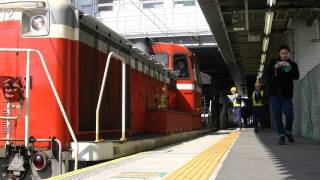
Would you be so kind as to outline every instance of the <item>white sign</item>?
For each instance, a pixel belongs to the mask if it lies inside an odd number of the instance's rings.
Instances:
[[[12,20],[14,19],[14,13],[13,9],[0,9],[0,22]]]

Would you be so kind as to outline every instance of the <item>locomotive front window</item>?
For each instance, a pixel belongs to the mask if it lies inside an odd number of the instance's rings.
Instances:
[[[190,77],[190,75],[188,63],[188,59],[186,55],[182,54],[177,54],[173,55],[173,70],[176,75],[178,79],[189,79]]]
[[[159,53],[161,54],[156,54],[154,55],[154,59],[158,62],[162,64],[166,67],[168,67],[168,54],[166,53]]]

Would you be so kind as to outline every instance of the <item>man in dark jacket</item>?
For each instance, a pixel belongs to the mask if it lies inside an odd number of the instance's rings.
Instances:
[[[270,102],[272,107],[272,111],[275,122],[277,132],[279,136],[279,145],[285,145],[285,136],[287,136],[289,142],[294,143],[295,140],[292,134],[293,116],[293,104],[292,100],[293,94],[293,80],[299,79],[299,72],[297,64],[291,60],[289,56],[290,50],[289,46],[283,44],[279,49],[279,59],[275,59],[270,61],[267,66],[265,72],[265,76],[267,81],[267,85],[269,89]],[[282,112],[284,112],[286,119],[285,128],[282,122]]]

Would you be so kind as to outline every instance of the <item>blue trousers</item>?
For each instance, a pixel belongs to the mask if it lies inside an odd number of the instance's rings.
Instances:
[[[253,120],[254,128],[258,128],[258,123],[262,124],[262,123],[264,120],[265,115],[265,111],[264,107],[253,107]]]
[[[285,135],[286,134],[292,134],[292,129],[294,116],[293,111],[293,105],[292,98],[287,98],[271,96],[270,99],[270,101],[272,108],[273,115],[276,127],[277,132],[280,137]],[[286,123],[284,128],[284,126],[282,120],[282,112],[284,112],[286,119]]]
[[[239,126],[237,127],[241,127],[241,107],[234,107],[234,119],[235,123]]]

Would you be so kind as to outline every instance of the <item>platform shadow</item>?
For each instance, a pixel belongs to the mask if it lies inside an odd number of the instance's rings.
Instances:
[[[267,129],[262,132],[256,133],[254,134],[264,146],[269,156],[279,172],[285,177],[284,179],[309,180],[320,180],[320,145],[303,138],[296,138],[296,143],[288,143],[288,141],[286,145],[278,145],[277,142],[278,142],[277,135],[274,129]]]

